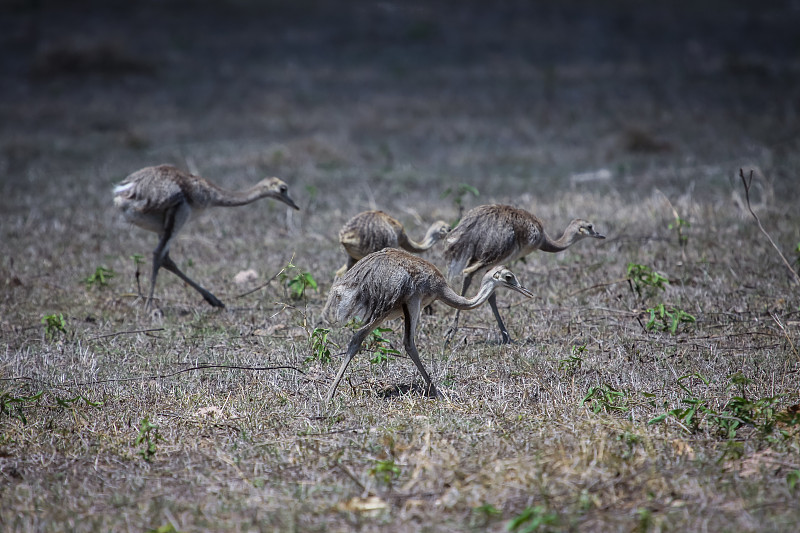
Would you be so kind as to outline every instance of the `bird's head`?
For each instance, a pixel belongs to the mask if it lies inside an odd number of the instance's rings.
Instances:
[[[276,177],[271,177],[263,180],[257,185],[262,189],[264,196],[270,197],[280,201],[288,205],[296,210],[300,209],[288,194],[288,185],[280,179]]]
[[[514,273],[504,266],[500,265],[493,268],[485,274],[484,279],[488,279],[493,283],[495,287],[504,287],[513,290],[522,294],[529,298],[533,297],[533,293],[529,290],[521,285]]]
[[[433,240],[437,242],[445,238],[451,229],[450,224],[442,220],[437,221],[429,228],[428,234]]]
[[[600,233],[595,230],[594,226],[591,222],[581,219],[574,219],[570,224],[569,232],[575,235],[575,240],[589,237],[599,239],[605,239],[605,235]]]

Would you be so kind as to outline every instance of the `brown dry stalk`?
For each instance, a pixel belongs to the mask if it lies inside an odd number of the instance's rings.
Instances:
[[[770,243],[775,249],[786,267],[791,273],[795,284],[800,285],[800,276],[792,267],[779,248],[765,229],[756,213],[752,209],[749,196],[749,192],[751,185],[753,176],[753,172],[751,169],[748,178],[745,178],[742,167],[740,169],[739,174],[744,185],[747,208],[755,219],[761,232],[766,236]]]

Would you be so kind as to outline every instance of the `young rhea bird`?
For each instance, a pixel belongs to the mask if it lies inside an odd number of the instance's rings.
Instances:
[[[199,212],[209,207],[222,206],[228,207],[248,204],[265,197],[277,199],[295,209],[300,209],[289,196],[287,184],[277,178],[268,178],[247,189],[240,191],[228,191],[201,177],[190,174],[170,165],[161,165],[141,169],[131,174],[114,189],[114,205],[120,210],[127,221],[159,235],[159,242],[153,253],[153,261],[150,290],[147,307],[152,303],[158,270],[162,267],[175,274],[200,293],[209,304],[215,307],[224,307],[223,303],[207,290],[186,276],[169,257],[170,244],[175,236],[189,219],[193,212]]]
[[[421,308],[437,300],[460,310],[473,309],[485,302],[498,287],[505,287],[531,297],[532,293],[520,284],[515,275],[503,266],[494,267],[484,275],[479,291],[474,298],[460,296],[450,288],[441,272],[430,262],[399,249],[387,248],[366,256],[343,276],[334,282],[322,315],[343,322],[358,316],[364,324],[353,336],[348,345],[346,354],[335,379],[326,396],[326,401],[330,401],[349,364],[368,335],[385,320],[403,316],[405,324],[403,345],[425,381],[430,394],[441,397],[421,361],[414,340]]]
[[[597,232],[592,223],[581,219],[575,219],[571,221],[560,238],[553,240],[545,231],[541,220],[528,211],[505,205],[482,205],[468,211],[446,239],[444,254],[448,267],[448,275],[451,279],[461,273],[463,277],[461,296],[465,295],[474,276],[496,265],[507,263],[537,250],[548,252],[560,252],[581,239],[588,238],[605,239],[604,235]],[[488,300],[505,344],[511,341],[497,308],[495,295],[491,294]],[[447,335],[446,342],[450,340],[457,330],[459,314],[457,310],[453,324]]]
[[[413,253],[420,253],[429,249],[437,242],[443,239],[450,230],[450,226],[447,222],[439,220],[431,225],[421,243],[411,240],[407,235],[401,223],[383,211],[374,210],[359,213],[349,220],[341,229],[339,233],[339,241],[345,249],[348,255],[348,262],[336,272],[336,277],[340,276],[350,269],[358,261],[369,254],[387,248],[401,248]]]

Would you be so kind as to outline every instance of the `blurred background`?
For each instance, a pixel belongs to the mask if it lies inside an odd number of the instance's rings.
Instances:
[[[15,210],[26,191],[63,193],[64,179],[80,189],[110,186],[141,166],[167,162],[237,186],[265,174],[279,175],[309,196],[326,192],[334,182],[349,194],[346,200],[368,205],[385,192],[410,201],[440,194],[462,182],[472,184],[489,198],[505,200],[526,191],[538,196],[565,188],[587,188],[602,194],[649,194],[654,188],[712,198],[737,185],[737,168],[750,165],[762,173],[776,198],[796,198],[800,93],[800,1],[681,1],[658,3],[627,1],[321,1],[94,1],[2,0],[0,10],[0,206]]]

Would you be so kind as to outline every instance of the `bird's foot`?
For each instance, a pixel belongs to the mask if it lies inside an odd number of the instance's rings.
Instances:
[[[448,348],[454,337],[457,330],[458,329],[454,327],[450,327],[445,334],[444,339],[444,348]]]
[[[219,308],[224,308],[225,306],[223,303],[212,294],[208,293],[203,295],[204,298],[211,306]]]

